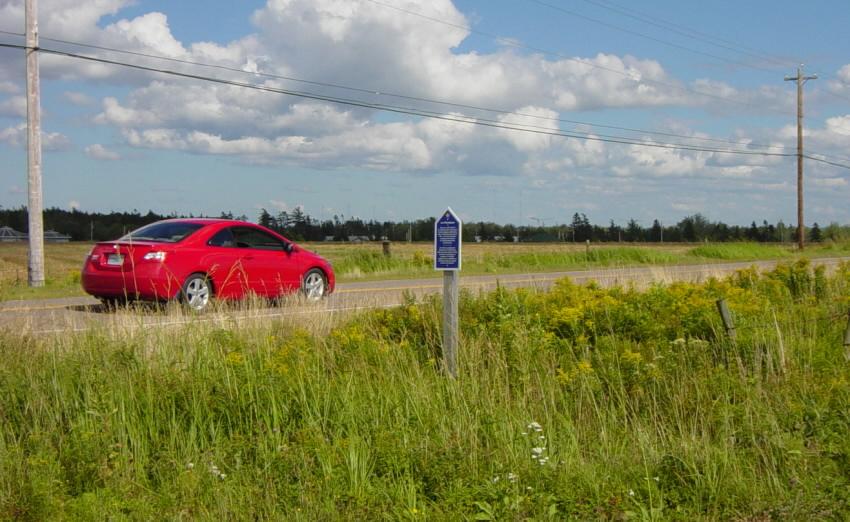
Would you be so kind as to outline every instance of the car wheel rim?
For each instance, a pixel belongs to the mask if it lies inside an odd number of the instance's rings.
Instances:
[[[209,301],[210,295],[209,287],[205,280],[199,278],[195,278],[188,283],[186,290],[186,298],[190,307],[196,310],[200,310],[206,307]]]
[[[305,293],[308,299],[312,301],[319,300],[324,296],[325,284],[323,277],[319,274],[314,272],[307,276],[304,283]]]

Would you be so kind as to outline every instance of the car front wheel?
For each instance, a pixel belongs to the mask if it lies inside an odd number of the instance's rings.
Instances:
[[[302,284],[302,291],[308,301],[319,301],[325,296],[327,287],[327,281],[323,272],[318,269],[311,269],[304,276]]]
[[[213,293],[212,286],[207,276],[203,274],[192,274],[183,284],[181,295],[181,300],[191,308],[197,311],[201,311],[207,308],[212,297]]]

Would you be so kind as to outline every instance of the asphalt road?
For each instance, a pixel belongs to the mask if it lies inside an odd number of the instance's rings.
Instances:
[[[318,320],[327,320],[364,309],[396,306],[402,302],[406,293],[418,298],[442,292],[442,278],[408,280],[388,280],[339,284],[335,293],[321,303],[309,304],[296,299],[274,306],[264,302],[233,306],[201,314],[192,313],[177,307],[170,307],[166,313],[151,306],[133,307],[116,311],[104,309],[95,298],[82,297],[0,302],[0,328],[20,333],[41,334],[58,334],[95,328],[118,329],[131,329],[174,326],[197,322],[211,322],[225,325],[234,321],[257,320],[286,317],[312,317]],[[739,269],[755,266],[762,270],[774,268],[778,261],[751,261],[697,265],[657,266],[503,275],[465,276],[461,273],[460,287],[475,293],[495,289],[497,285],[508,288],[527,287],[546,290],[557,280],[568,277],[578,284],[593,280],[604,286],[623,284],[647,285],[656,282],[686,281],[697,282],[730,274]],[[813,260],[813,264],[826,266],[828,271],[849,258],[824,258]]]

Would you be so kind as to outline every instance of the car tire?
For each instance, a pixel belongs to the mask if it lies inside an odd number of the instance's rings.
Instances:
[[[305,298],[311,302],[317,302],[327,295],[327,278],[322,270],[315,268],[306,272],[302,280],[302,292]]]
[[[183,284],[180,295],[180,300],[187,306],[195,311],[203,311],[208,307],[214,294],[212,285],[208,277],[205,274],[197,273],[189,276]]]

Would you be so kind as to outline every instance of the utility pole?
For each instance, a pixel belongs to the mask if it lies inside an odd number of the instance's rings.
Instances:
[[[798,226],[797,231],[798,249],[804,250],[804,240],[805,232],[803,210],[803,101],[803,85],[809,80],[818,79],[817,75],[807,76],[803,76],[803,65],[801,64],[797,69],[797,73],[795,77],[785,76],[784,81],[795,81],[797,84],[797,212]]]
[[[25,8],[27,108],[28,130],[28,240],[29,244],[28,267],[28,282],[30,287],[42,287],[45,281],[44,260],[43,225],[42,179],[41,171],[42,161],[40,119],[40,96],[38,54],[37,0],[26,0]]]

